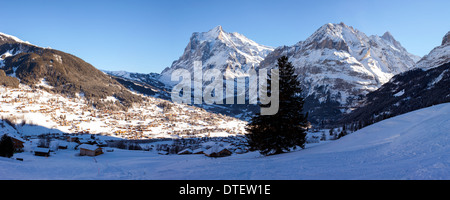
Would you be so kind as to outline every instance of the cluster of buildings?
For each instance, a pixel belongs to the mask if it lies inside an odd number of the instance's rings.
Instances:
[[[99,134],[129,139],[173,138],[209,137],[214,135],[214,133],[226,133],[229,135],[240,135],[245,134],[245,122],[223,115],[211,113],[199,108],[185,105],[173,104],[167,101],[151,97],[145,97],[149,99],[127,110],[129,111],[117,110],[99,110],[88,104],[84,98],[68,98],[55,94],[51,94],[41,90],[22,87],[17,89],[2,88],[8,91],[1,96],[0,101],[3,107],[9,107],[9,109],[0,109],[0,115],[5,116],[23,116],[24,121],[39,125],[52,127],[68,133],[84,133]],[[45,124],[39,124],[36,120],[26,118],[31,113],[38,113],[45,116]],[[162,102],[172,105],[167,110],[156,106]],[[234,125],[228,125],[231,121]]]
[[[211,113],[199,108],[186,105],[176,104],[163,100],[151,97],[142,103],[135,105],[127,111],[119,110],[100,110],[90,105],[83,97],[73,98],[64,97],[57,94],[52,94],[46,91],[22,85],[13,89],[0,86],[0,117],[8,119],[17,126],[33,126],[48,127],[48,131],[55,130],[60,133],[49,133],[46,137],[58,142],[58,149],[67,149],[69,144],[77,144],[71,147],[79,151],[79,155],[94,156],[102,154],[107,145],[105,141],[88,139],[79,135],[86,134],[100,136],[108,136],[130,140],[162,139],[167,138],[176,139],[206,137],[213,137],[218,134],[229,136],[245,135],[245,122],[223,115]],[[211,147],[204,149],[191,149],[187,148],[179,154],[200,153],[213,157],[218,157],[247,151],[243,148],[239,148],[234,147]],[[28,132],[22,132],[17,128],[19,137],[13,137],[15,148],[17,152],[23,151],[24,143],[30,139],[37,140],[37,136],[48,133]],[[37,156],[50,156],[53,149],[35,144],[30,151]],[[161,103],[170,105],[163,108],[159,107]],[[34,130],[32,127],[27,130]]]

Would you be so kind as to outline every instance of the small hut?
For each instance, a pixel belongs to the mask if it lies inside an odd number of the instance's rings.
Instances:
[[[74,142],[78,143],[79,142],[79,138],[74,136],[72,137],[68,137],[67,141],[70,142]]]
[[[68,142],[67,142],[62,141],[58,143],[58,149],[68,149]]]
[[[50,149],[48,148],[43,148],[37,147],[39,148],[35,148],[34,151],[35,156],[40,156],[49,157],[50,155]]]
[[[83,144],[78,147],[80,151],[80,155],[83,156],[97,156],[103,154],[102,148],[95,145]]]
[[[191,154],[194,152],[190,149],[188,148],[183,150],[179,152],[178,151],[178,155],[186,155]]]
[[[233,153],[231,151],[226,148],[216,145],[205,151],[204,152],[205,155],[209,157],[222,157],[229,156]]]
[[[203,148],[200,148],[193,150],[193,154],[204,154],[204,149]]]

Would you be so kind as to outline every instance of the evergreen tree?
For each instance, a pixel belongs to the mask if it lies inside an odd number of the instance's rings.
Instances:
[[[294,66],[289,62],[287,57],[284,56],[278,59],[279,79],[279,111],[274,115],[265,115],[257,114],[247,126],[248,135],[247,136],[249,147],[253,150],[259,150],[261,154],[266,155],[280,154],[295,148],[298,147],[304,148],[307,125],[307,115],[303,114],[303,108],[304,100],[300,95],[302,91],[300,83],[297,76],[294,71]],[[270,105],[259,105],[262,107],[267,107]],[[269,85],[271,81],[268,82]]]
[[[14,152],[14,145],[13,141],[10,137],[5,134],[1,137],[0,142],[0,156],[4,157],[8,157],[8,158],[13,156]]]
[[[334,128],[333,128],[329,130],[329,135],[332,136],[334,135]]]
[[[347,131],[345,123],[342,128],[342,130],[339,134],[337,138],[337,139],[341,139],[339,138],[346,136],[348,134]]]

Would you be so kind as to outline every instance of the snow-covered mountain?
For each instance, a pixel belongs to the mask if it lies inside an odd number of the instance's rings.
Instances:
[[[276,60],[281,56],[286,55],[296,68],[296,72],[300,75],[300,79],[304,86],[304,95],[308,98],[305,106],[313,121],[317,122],[335,117],[341,113],[350,111],[357,100],[361,99],[366,94],[377,89],[395,75],[413,68],[415,64],[420,58],[407,52],[405,48],[388,32],[381,36],[368,36],[356,29],[343,23],[337,24],[328,23],[322,26],[317,31],[304,41],[301,41],[292,46],[287,46],[279,47],[267,56],[260,64],[260,68],[271,68],[276,66]]]
[[[429,54],[425,56],[418,62],[417,61],[416,67],[419,68],[424,69],[424,70],[433,68],[450,62],[450,30],[443,38],[441,46],[435,47]]]
[[[369,124],[383,119],[419,109],[442,103],[450,102],[450,91],[449,87],[450,83],[450,31],[444,38],[441,46],[434,48],[429,54],[419,61],[414,69],[401,73],[393,77],[389,82],[385,84],[377,90],[370,93],[360,102],[361,106],[348,115],[345,116],[342,121],[344,123],[358,123]]]
[[[267,54],[273,51],[272,47],[261,45],[249,39],[243,35],[238,33],[229,33],[224,31],[220,25],[207,32],[197,32],[193,33],[187,46],[182,56],[177,60],[172,63],[172,66],[167,68],[162,71],[160,80],[165,83],[171,84],[170,78],[173,71],[180,68],[187,69],[193,72],[194,61],[202,61],[203,67],[204,70],[213,68],[218,69],[223,73],[228,67],[233,73],[232,77],[246,76],[246,73],[249,68],[258,66],[260,62],[264,59]]]

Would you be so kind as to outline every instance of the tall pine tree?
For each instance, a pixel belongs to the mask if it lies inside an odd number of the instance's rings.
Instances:
[[[256,114],[246,128],[249,134],[247,135],[248,143],[251,149],[255,150],[259,150],[261,154],[266,155],[280,154],[281,153],[287,152],[298,147],[304,148],[307,125],[307,116],[303,112],[304,99],[300,95],[302,91],[298,77],[295,73],[293,64],[288,61],[288,57],[284,56],[278,59],[279,78],[279,111],[274,115],[266,115]],[[259,105],[262,107],[268,107],[268,105]]]

